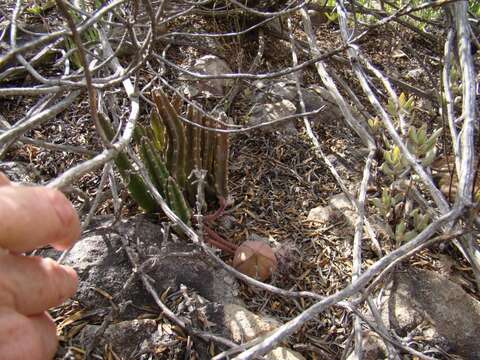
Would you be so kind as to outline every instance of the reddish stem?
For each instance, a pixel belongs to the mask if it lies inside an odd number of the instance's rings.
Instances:
[[[204,225],[205,232],[206,232],[208,236],[208,240],[207,241],[218,248],[227,252],[234,254],[238,247],[238,246],[224,239],[214,231],[207,226]]]
[[[218,197],[219,205],[220,205],[218,209],[212,214],[205,216],[205,221],[209,223],[212,222],[218,218],[222,215],[226,207],[226,201],[224,197],[220,196]]]

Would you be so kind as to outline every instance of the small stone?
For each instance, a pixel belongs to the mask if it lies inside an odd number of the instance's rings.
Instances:
[[[372,331],[363,331],[362,334],[362,360],[372,360],[385,359],[387,351],[385,344],[382,340],[377,334]],[[358,359],[353,351],[347,358],[347,360],[353,360]]]
[[[352,205],[350,201],[344,193],[340,193],[333,196],[329,199],[329,203],[331,207],[337,210],[353,210]]]
[[[296,113],[296,106],[290,101],[285,99],[276,103],[256,104],[252,110],[252,115],[249,121],[249,125],[256,125],[274,121]],[[292,134],[292,135],[297,134],[297,130],[291,120],[278,123],[274,123],[262,128],[263,131],[280,130],[285,133]]]
[[[264,357],[268,360],[305,360],[305,359],[301,354],[297,352],[284,347],[277,347],[274,349]]]
[[[232,340],[238,342],[247,342],[272,331],[279,327],[281,324],[276,320],[272,318],[264,317],[255,314],[239,305],[230,303],[224,305],[224,323],[231,335]]]
[[[315,10],[308,10],[308,14],[310,18],[311,22],[313,26],[317,26],[328,23],[328,19],[324,12]]]
[[[328,222],[332,214],[332,209],[328,206],[318,206],[318,207],[311,209],[308,215],[307,220],[317,222],[324,223]]]
[[[222,59],[214,55],[205,55],[195,61],[192,71],[208,75],[232,74],[232,71],[228,64]],[[198,89],[208,96],[221,97],[225,95],[228,87],[232,85],[232,80],[228,79],[213,79],[211,80],[202,80],[198,81]]]

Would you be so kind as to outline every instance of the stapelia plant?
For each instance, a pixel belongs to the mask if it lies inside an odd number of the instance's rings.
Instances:
[[[220,205],[224,204],[228,194],[227,181],[227,164],[229,147],[228,134],[209,131],[188,123],[183,123],[179,116],[181,109],[181,102],[174,98],[171,102],[162,90],[158,89],[153,92],[155,107],[152,112],[149,127],[137,126],[134,135],[134,139],[150,179],[156,188],[179,218],[187,224],[191,224],[192,208],[195,200],[195,187],[192,181],[196,180],[188,175],[195,169],[206,169],[208,174],[206,187],[207,199],[217,198]],[[149,212],[154,212],[160,210],[141,178],[136,174],[132,165],[125,154],[120,154],[115,161],[121,175],[127,185],[130,194],[140,207]],[[185,116],[194,124],[206,127],[218,127],[222,126],[204,117],[192,107],[188,106]],[[102,125],[108,138],[113,140],[114,132],[110,124],[102,118]]]

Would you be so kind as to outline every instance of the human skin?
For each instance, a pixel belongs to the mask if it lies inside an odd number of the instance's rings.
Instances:
[[[72,268],[60,265],[50,259],[21,255],[21,253],[49,244],[59,250],[67,249],[79,236],[80,228],[78,216],[72,205],[61,192],[43,187],[33,187],[17,186],[11,183],[4,174],[0,173],[0,360],[45,360],[53,358],[58,344],[55,325],[46,310],[62,303],[76,291],[78,277]]]

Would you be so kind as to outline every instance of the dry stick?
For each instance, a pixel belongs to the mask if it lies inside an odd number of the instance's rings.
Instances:
[[[260,29],[258,35],[258,46],[257,53],[252,63],[248,70],[249,73],[254,73],[260,64],[261,60],[263,56],[265,44],[264,38],[264,34],[262,29]],[[229,94],[227,94],[227,99],[224,106],[223,110],[227,113],[231,105],[238,94],[241,90],[241,84],[237,83],[231,90]]]
[[[373,278],[387,267],[393,262],[409,253],[429,240],[443,225],[456,219],[462,214],[464,208],[455,208],[450,211],[436,220],[425,228],[422,232],[409,242],[377,261],[353,282],[340,291],[316,303],[299,315],[286,323],[274,331],[269,335],[259,344],[246,351],[235,358],[237,360],[243,360],[250,359],[256,355],[262,355],[269,351],[281,340],[291,335],[301,327],[308,321],[313,319],[329,307],[336,304],[341,301],[356,294],[364,289]]]
[[[12,57],[22,53],[26,52],[51,41],[54,41],[63,36],[68,35],[69,31],[63,30],[57,31],[41,37],[38,39],[27,43],[19,47],[16,47],[10,50],[0,58],[0,67],[7,63]],[[77,28],[77,32],[80,34],[90,28],[94,24],[100,20],[105,14],[109,12],[113,9],[126,1],[127,0],[116,0],[109,3],[102,7],[98,10],[88,19],[80,26]]]
[[[35,96],[56,93],[58,93],[62,91],[75,88],[73,87],[62,86],[38,87],[33,86],[31,87],[16,87],[0,88],[0,97],[19,96]],[[79,86],[75,86],[78,88]]]
[[[265,19],[243,30],[237,32],[221,33],[201,33],[179,32],[170,32],[163,35],[159,38],[166,38],[178,36],[191,37],[211,38],[222,37],[232,37],[246,34],[278,18],[280,16],[273,16],[273,17]]]
[[[367,162],[368,166],[368,172],[367,169],[367,164],[365,168],[366,174],[363,178],[358,202],[357,219],[355,226],[355,234],[353,248],[353,262],[352,281],[356,280],[360,274],[361,266],[361,241],[363,233],[364,207],[364,201],[369,175],[369,169],[371,161],[375,152],[375,148],[371,148]],[[361,354],[362,350],[362,334],[361,323],[358,317],[355,316],[354,326],[355,336],[355,354]],[[297,65],[298,61],[297,52],[296,54],[291,18],[287,18],[287,23],[289,34],[291,48],[293,66]],[[298,73],[295,73],[295,81],[297,93],[299,99],[301,112],[305,112],[306,107],[304,101],[300,83],[300,77]],[[316,149],[320,148],[318,140],[313,133],[310,123],[307,117],[303,117],[304,125],[309,136]]]
[[[443,89],[446,114],[452,141],[453,152],[455,159],[455,164],[457,171],[461,168],[461,154],[459,149],[460,141],[456,127],[455,121],[454,102],[451,86],[450,77],[452,66],[451,62],[452,60],[452,48],[454,44],[454,38],[455,36],[454,31],[451,27],[448,32],[446,41],[444,47],[444,64],[442,72]]]
[[[73,153],[90,156],[93,156],[97,154],[96,152],[83,147],[71,145],[59,144],[52,143],[37,139],[29,138],[31,137],[20,136],[17,141],[21,143],[33,145],[37,147],[55,151]],[[0,130],[0,135],[4,133],[7,130]]]
[[[365,165],[364,172],[360,188],[358,199],[356,203],[357,217],[355,225],[355,231],[353,247],[353,262],[352,281],[355,281],[361,275],[361,249],[363,233],[363,228],[365,216],[365,201],[367,188],[370,175],[370,169],[372,161],[376,151],[375,145],[369,147],[370,149]],[[360,319],[355,317],[354,325],[355,333],[355,356],[361,359],[362,347],[362,331]],[[309,134],[313,135],[308,119],[304,119],[305,125]],[[299,84],[297,81],[297,90],[299,93],[300,98],[301,96],[301,92],[299,88]],[[302,109],[304,106],[301,101]],[[317,144],[319,148],[318,139]]]
[[[105,185],[107,181],[110,170],[110,164],[106,162],[103,169],[102,174],[97,190],[96,195],[93,201],[88,213],[82,223],[81,228],[81,234],[86,229],[87,229],[99,205],[102,198],[103,191],[102,190]]]
[[[357,220],[355,226],[355,230],[353,252],[353,262],[352,281],[354,281],[361,275],[361,242],[363,234],[363,224],[365,208],[365,201],[367,188],[370,175],[370,169],[372,161],[376,151],[376,148],[371,148],[366,162],[358,199],[358,203]],[[357,315],[354,320],[355,341],[354,350],[354,359],[362,359],[363,345],[362,328],[360,319]],[[339,22],[341,30],[341,34],[344,42],[347,43],[350,35],[346,26],[346,15],[343,9],[343,0],[338,0],[336,9],[339,17]],[[398,108],[399,106],[398,99],[395,93],[392,90],[393,98]],[[355,54],[350,48],[348,52],[351,61],[353,64],[352,54]],[[402,116],[401,124],[404,124]],[[403,132],[406,133],[406,128]]]
[[[76,98],[80,95],[81,91],[76,90],[72,92],[62,100],[49,108],[33,115],[27,119],[23,122],[0,134],[0,145],[4,144],[9,141],[16,140],[26,132],[32,128],[39,125],[44,122],[52,118],[63,111],[73,103]]]
[[[345,118],[348,125],[353,128],[368,147],[371,150],[376,148],[375,144],[371,136],[362,124],[361,124],[354,118],[348,105],[339,92],[335,85],[332,78],[327,72],[325,64],[318,62],[316,65],[317,70],[327,88],[341,110]],[[356,202],[344,184],[343,181],[334,167],[324,154],[318,141],[311,128],[309,123],[306,124],[307,133],[314,145],[317,154],[321,156],[324,161],[339,184],[345,194],[354,207],[357,212],[359,210]],[[318,57],[320,52],[316,43],[310,19],[306,11],[302,8],[301,12],[304,24],[305,30],[311,50],[314,56]],[[382,257],[382,251],[374,232],[368,220],[364,220],[367,226],[367,230],[372,240],[375,249],[378,255]]]
[[[83,67],[83,75],[85,79],[88,95],[90,116],[92,117],[97,133],[105,146],[110,144],[99,122],[97,107],[97,100],[96,91],[93,87],[92,82],[92,77],[86,56],[86,52],[80,35],[77,30],[76,25],[72,17],[68,12],[63,0],[55,0],[58,8],[63,17],[65,18],[72,35],[73,40],[76,46],[81,64]]]
[[[231,3],[254,15],[264,17],[270,17],[283,15],[297,11],[299,9],[304,7],[307,1],[301,1],[300,4],[293,7],[288,6],[283,10],[276,12],[265,12],[259,11],[247,6],[236,0],[227,0]]]
[[[141,280],[146,290],[152,297],[157,305],[165,316],[170,320],[193,335],[201,338],[206,341],[213,341],[231,347],[237,346],[237,344],[227,339],[207,332],[195,330],[173,313],[161,300],[155,288],[151,285],[150,281],[143,271],[141,266],[137,262],[138,256],[139,255],[133,252],[124,236],[119,235],[124,249],[127,255],[127,256],[133,267],[133,271],[139,274]]]
[[[458,51],[460,56],[460,67],[462,71],[463,98],[462,109],[464,120],[461,135],[461,168],[457,169],[459,176],[459,181],[456,199],[455,200],[455,207],[460,206],[471,206],[473,189],[475,178],[475,126],[478,120],[475,113],[476,99],[476,93],[475,74],[473,60],[470,50],[471,46],[469,29],[470,29],[467,17],[467,2],[462,1],[451,5],[456,29]],[[480,250],[475,243],[476,239],[472,235],[468,235],[460,240],[460,241],[468,256],[475,274],[478,289],[480,289]],[[470,213],[470,217],[475,216]]]
[[[301,13],[303,21],[305,32],[308,38],[309,45],[314,58],[319,60],[315,64],[317,70],[324,84],[337,103],[348,125],[353,129],[368,148],[370,149],[375,147],[374,141],[372,137],[366,129],[364,124],[355,119],[349,106],[339,92],[336,86],[328,72],[325,64],[322,60],[321,62],[322,56],[316,42],[315,37],[309,16],[305,9],[301,9]],[[349,48],[350,42],[341,47]]]

